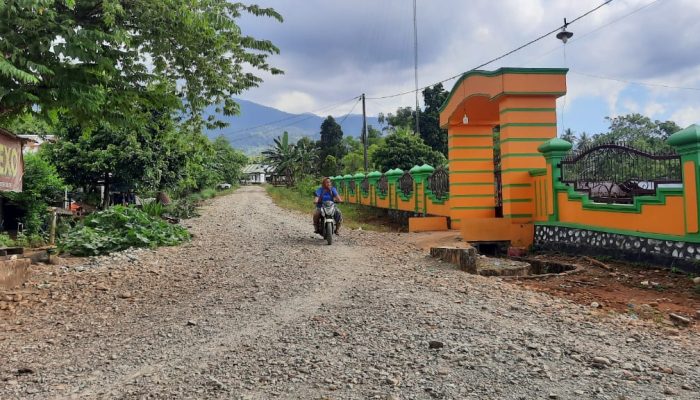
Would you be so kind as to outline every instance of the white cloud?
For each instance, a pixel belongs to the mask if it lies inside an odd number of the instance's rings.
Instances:
[[[684,128],[690,125],[695,124],[700,124],[700,105],[695,105],[691,106],[687,106],[677,110],[671,115],[671,120],[675,121],[678,125]]]
[[[314,97],[307,93],[299,91],[292,91],[278,94],[272,101],[271,106],[280,110],[292,113],[302,113],[311,111],[315,109],[317,105]]]
[[[700,60],[697,56],[700,40],[696,27],[700,16],[700,0],[657,1],[647,0],[616,0],[568,27],[575,35],[564,49],[553,35],[485,68],[493,69],[503,66],[540,67],[567,67],[572,70],[568,77],[567,116],[581,111],[574,106],[576,98],[596,99],[607,106],[607,116],[615,116],[632,109],[657,119],[676,119],[683,123],[700,120],[700,98],[696,92],[653,87],[638,89],[635,93],[644,95],[632,98],[628,91],[634,86],[626,83],[583,76],[577,72],[635,81],[662,83],[675,86],[700,87]],[[281,54],[270,59],[270,64],[286,70],[283,76],[265,76],[261,87],[242,94],[247,99],[293,112],[313,111],[326,105],[335,104],[364,92],[369,96],[392,94],[413,89],[413,38],[411,5],[404,0],[356,0],[352,2],[337,0],[307,0],[303,2],[291,2],[287,0],[261,0],[261,5],[275,7],[286,19],[280,24],[257,18],[243,19],[242,28],[246,34],[270,40],[281,48]],[[548,0],[442,0],[418,0],[419,64],[419,86],[427,85],[459,73],[506,52],[560,25],[565,17],[569,20],[601,4],[601,0],[558,1]],[[367,110],[370,115],[395,111],[398,106],[415,106],[414,94],[409,94],[384,100],[368,100]],[[331,114],[348,112],[341,107]],[[454,80],[444,84],[449,91]]]
[[[651,102],[646,104],[643,111],[643,114],[653,119],[654,119],[666,112],[666,108],[663,104],[656,102]]]

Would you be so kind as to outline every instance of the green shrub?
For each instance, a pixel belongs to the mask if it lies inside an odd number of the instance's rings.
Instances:
[[[22,220],[26,231],[30,233],[38,233],[47,228],[49,215],[48,206],[52,203],[61,202],[63,198],[65,185],[59,176],[54,165],[47,160],[43,152],[38,153],[29,153],[24,155],[23,192],[4,192],[3,196],[9,198],[19,206],[24,212]]]
[[[41,247],[45,246],[48,242],[45,237],[40,234],[36,233],[30,233],[28,234],[22,233],[17,236],[16,244],[23,247],[30,248],[34,248]]]
[[[76,256],[85,256],[105,254],[126,249],[130,247],[147,248],[176,245],[190,238],[189,234],[186,229],[178,225],[169,224],[159,218],[153,217],[144,212],[133,207],[115,206],[106,210],[92,214],[84,219],[82,223],[74,228],[62,241],[61,246],[62,250]]]
[[[160,217],[166,212],[167,208],[161,203],[154,201],[153,201],[143,204],[142,209],[144,212],[153,217]]]
[[[0,233],[0,247],[4,248],[7,247],[14,247],[15,245],[15,241],[6,233]]]
[[[197,203],[203,200],[202,195],[198,192],[199,193],[194,193],[186,197],[186,199],[193,203]]]
[[[186,219],[195,217],[199,216],[197,209],[197,203],[189,198],[182,198],[184,199],[179,199],[172,203],[168,208],[167,215],[177,218]]]
[[[209,199],[215,197],[217,193],[216,189],[210,188],[206,189],[205,189],[200,192],[200,195],[202,199]]]
[[[305,178],[298,180],[293,188],[293,190],[302,195],[302,196],[306,196],[313,200],[314,192],[319,188],[321,184],[320,182],[320,178],[309,177],[305,177]]]

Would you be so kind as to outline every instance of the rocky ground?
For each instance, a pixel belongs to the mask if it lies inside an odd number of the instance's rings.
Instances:
[[[20,290],[0,294],[0,399],[80,398],[365,399],[589,399],[700,399],[700,339],[696,330],[671,328],[574,303],[500,280],[465,274],[406,243],[405,234],[347,231],[331,246],[311,234],[310,216],[285,212],[273,205],[262,189],[246,187],[229,196],[218,198],[202,210],[202,217],[185,222],[194,234],[193,241],[180,247],[142,251],[36,268],[30,283]]]

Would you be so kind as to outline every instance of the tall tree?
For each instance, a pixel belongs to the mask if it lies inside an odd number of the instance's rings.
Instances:
[[[447,131],[440,128],[439,121],[440,108],[449,95],[441,83],[432,87],[428,87],[423,90],[423,94],[425,107],[424,111],[420,115],[419,119],[420,129],[420,134],[425,143],[433,149],[440,152],[444,155],[447,155]]]
[[[319,146],[320,152],[320,158],[324,163],[328,155],[333,156],[335,160],[341,159],[345,154],[345,150],[342,145],[343,137],[343,132],[341,127],[332,116],[328,116],[323,122],[321,126]]]
[[[242,168],[247,164],[248,159],[242,152],[234,149],[224,135],[220,135],[213,142],[213,147],[215,155],[211,163],[211,168],[217,175],[219,181],[227,183],[236,183],[241,177]]]
[[[382,135],[382,131],[379,130],[375,128],[371,125],[368,125],[368,145],[370,146],[381,143],[383,139]]]
[[[118,184],[133,188],[158,190],[173,189],[182,192],[201,189],[217,183],[216,170],[208,163],[216,163],[216,153],[212,144],[200,131],[188,126],[179,125],[174,121],[180,109],[177,100],[170,104],[159,102],[161,88],[151,86],[148,93],[136,104],[140,107],[132,109],[132,123],[126,126],[99,119],[91,124],[84,124],[69,115],[59,114],[53,129],[58,138],[57,142],[49,147],[52,160],[61,176],[69,183],[76,187],[81,187],[88,191],[102,181],[108,186]],[[155,92],[151,101],[143,101],[150,92]]]
[[[415,111],[410,107],[399,107],[395,114],[391,113],[386,114],[380,113],[378,116],[378,123],[387,125],[383,129],[390,132],[394,132],[399,129],[409,129],[411,130],[415,123]]]
[[[183,102],[186,113],[195,124],[204,123],[200,115],[209,104],[220,104],[224,114],[236,114],[239,108],[231,97],[262,82],[254,71],[267,71],[278,75],[281,71],[268,65],[266,57],[279,51],[271,42],[244,35],[236,21],[244,13],[273,18],[282,22],[282,17],[272,9],[223,0],[5,0],[0,2],[0,123],[28,111],[39,111],[47,116],[59,108],[78,121],[91,121],[97,116],[110,119],[112,123],[129,122],[130,108],[149,83],[166,82],[178,87],[177,94]],[[207,121],[211,126],[223,125],[213,119]]]

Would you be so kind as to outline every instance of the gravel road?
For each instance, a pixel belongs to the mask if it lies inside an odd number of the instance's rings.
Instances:
[[[181,247],[137,251],[54,266],[38,267],[27,289],[0,295],[4,310],[0,311],[0,399],[86,398],[357,399],[700,399],[700,338],[695,331],[670,328],[575,304],[494,279],[465,274],[405,243],[405,234],[346,231],[331,247],[311,233],[310,215],[286,212],[275,206],[260,187],[244,187],[231,195],[215,199],[202,209],[202,217],[186,221],[195,238]]]

